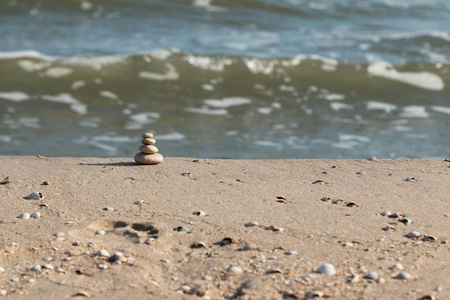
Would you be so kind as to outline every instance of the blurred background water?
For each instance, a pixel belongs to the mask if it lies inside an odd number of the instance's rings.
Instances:
[[[450,1],[443,0],[112,0],[3,0],[0,8],[0,155],[88,156],[101,157],[132,157],[138,150],[141,132],[154,132],[161,153],[166,156],[218,158],[341,158],[446,157],[450,156]]]

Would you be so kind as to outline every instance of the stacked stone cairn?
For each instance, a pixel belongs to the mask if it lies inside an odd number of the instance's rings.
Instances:
[[[143,138],[141,142],[143,144],[139,147],[139,151],[134,157],[135,162],[138,164],[153,165],[161,163],[163,161],[163,157],[159,152],[158,148],[153,145],[157,142],[153,138],[153,133],[144,133],[142,136]]]

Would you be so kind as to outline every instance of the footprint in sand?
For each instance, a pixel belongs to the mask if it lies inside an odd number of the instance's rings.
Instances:
[[[114,238],[112,237],[120,238],[125,237],[129,239],[135,243],[142,243],[150,237],[156,239],[159,237],[159,230],[150,223],[145,222],[139,223],[130,223],[122,221],[106,221],[94,223],[88,226],[88,229],[92,230],[94,233],[99,230],[105,231],[105,235],[109,238]]]

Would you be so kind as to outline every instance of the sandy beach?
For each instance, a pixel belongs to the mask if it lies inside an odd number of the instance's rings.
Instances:
[[[336,299],[450,299],[450,162],[439,159],[349,160],[210,160],[190,158],[166,158],[162,164],[153,166],[137,166],[131,158],[71,158],[15,157],[0,157],[0,181],[7,177],[0,185],[0,247],[0,293],[11,299],[63,299],[67,298],[130,299],[297,299],[317,297]],[[23,199],[33,192],[42,193],[43,199]]]

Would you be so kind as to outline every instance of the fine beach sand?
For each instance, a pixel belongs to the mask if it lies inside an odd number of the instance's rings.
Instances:
[[[82,291],[92,298],[103,299],[302,299],[315,295],[335,299],[419,299],[427,295],[440,299],[450,299],[450,162],[439,159],[353,160],[211,160],[167,157],[160,166],[137,166],[131,158],[78,158],[0,157],[0,181],[9,176],[10,183],[0,185],[0,247],[0,290],[11,299],[76,299],[84,296],[73,296]],[[99,249],[106,249],[111,255],[120,251],[126,259],[120,264],[112,263],[105,257],[95,255]],[[412,222],[405,225],[395,218],[380,215],[383,211],[400,212]],[[324,263],[333,264],[336,275],[314,273]],[[26,200],[22,198],[35,191],[42,192],[45,198],[41,200]],[[41,212],[41,219],[18,219],[19,214]],[[421,235],[414,240],[404,236],[413,230]],[[377,272],[378,280],[362,278],[370,272]],[[191,233],[173,230],[181,226],[187,227]],[[259,225],[250,228],[244,225],[255,220]],[[191,248],[197,242],[203,242],[205,247]],[[394,278],[401,272],[410,279]],[[194,211],[205,211],[205,216],[194,215]],[[36,265],[42,266],[40,272],[30,269]],[[277,226],[284,231],[274,231],[272,226]],[[357,206],[346,207],[352,200]],[[393,228],[386,231],[381,230],[389,225]],[[156,240],[145,243],[150,236]],[[413,176],[415,181],[404,181]],[[95,234],[102,229],[106,234]],[[43,268],[48,263],[53,269]],[[41,185],[47,180],[51,185]],[[320,200],[330,196],[330,201]]]

